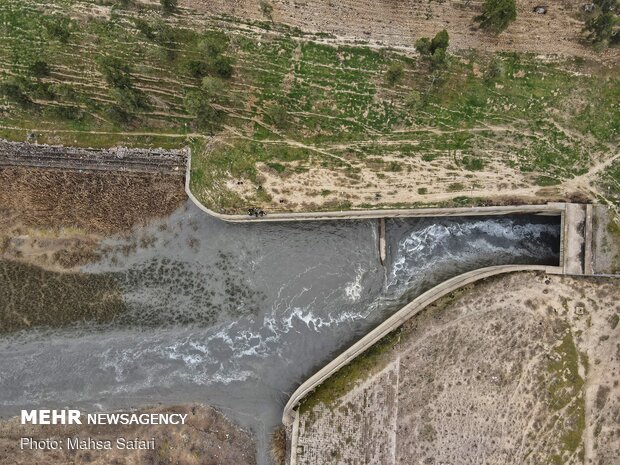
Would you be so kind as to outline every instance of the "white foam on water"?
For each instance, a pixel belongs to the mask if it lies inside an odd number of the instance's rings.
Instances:
[[[345,286],[345,293],[349,300],[353,302],[357,302],[361,298],[362,288],[361,282],[364,275],[364,270],[360,267],[358,267],[355,279],[351,282]]]

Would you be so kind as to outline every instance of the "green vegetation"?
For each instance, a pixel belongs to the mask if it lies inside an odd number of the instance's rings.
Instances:
[[[479,24],[481,28],[495,34],[499,34],[508,27],[508,25],[516,19],[516,4],[515,0],[485,0],[483,6],[482,14],[476,17],[475,19]]]
[[[611,45],[615,45],[620,43],[620,19],[616,13],[617,5],[617,0],[593,0],[595,9],[590,16],[586,20],[585,29],[588,33],[588,38],[593,42],[597,44],[603,43]]]
[[[432,67],[437,68],[446,63],[446,55],[449,42],[449,33],[444,29],[436,34],[432,40],[428,38],[424,37],[415,42],[415,49],[430,63]]]
[[[273,10],[273,6],[268,2],[264,0],[261,0],[259,4],[261,11],[263,15],[264,16],[270,20],[274,20],[272,18]]]
[[[386,80],[387,84],[391,87],[401,82],[404,76],[404,67],[402,63],[396,62],[390,65],[386,73]]]
[[[479,171],[483,169],[485,164],[483,159],[468,156],[464,156],[462,160],[462,164],[465,169],[471,171]]]
[[[210,208],[228,212],[244,212],[249,203],[260,203],[266,208],[289,208],[290,203],[279,204],[260,170],[269,170],[269,176],[288,177],[318,169],[334,171],[353,186],[367,183],[363,173],[374,170],[384,183],[422,167],[446,170],[444,192],[452,190],[455,177],[464,170],[473,177],[493,165],[517,172],[533,185],[556,185],[587,172],[594,162],[609,156],[620,135],[620,80],[616,74],[594,71],[585,60],[545,59],[528,54],[463,52],[456,55],[448,54],[448,31],[415,42],[421,56],[359,45],[332,45],[317,41],[325,35],[314,35],[269,22],[252,23],[250,28],[231,19],[205,20],[198,29],[195,17],[178,8],[174,15],[161,15],[159,4],[112,9],[109,18],[85,15],[80,1],[49,0],[47,9],[32,0],[0,0],[0,63],[1,136],[22,141],[33,129],[40,135],[37,141],[96,146],[114,145],[178,147],[192,142],[194,148],[191,186],[196,196]],[[612,203],[618,192],[618,162],[601,173],[600,183]],[[366,200],[339,199],[338,207],[350,204],[359,205]],[[458,191],[469,190],[474,183],[462,182]],[[218,140],[206,145],[205,138],[218,134]],[[303,208],[327,208],[328,198],[322,204]],[[240,184],[244,194],[229,189]]]
[[[343,367],[330,377],[322,384],[316,388],[312,395],[306,398],[300,406],[299,410],[301,414],[310,411],[319,404],[331,405],[335,401],[348,392],[359,382],[381,369],[385,365],[381,362],[388,359],[385,355],[392,349],[399,339],[401,330],[398,329],[383,338],[360,355],[355,358],[352,362]]]
[[[568,456],[578,453],[583,447],[583,434],[585,427],[585,406],[584,381],[579,372],[580,363],[587,367],[587,361],[582,358],[577,350],[570,330],[566,329],[565,334],[558,346],[556,346],[547,367],[548,378],[545,382],[549,398],[549,407],[555,411],[563,411],[565,429],[560,438],[562,446],[562,453],[555,456],[555,463],[564,463]]]
[[[3,303],[0,313],[0,333],[7,333],[35,327],[65,327],[84,321],[95,321],[99,323],[111,322],[125,311],[121,291],[113,277],[105,274],[95,275],[86,275],[75,273],[62,273],[46,271],[39,267],[0,259],[0,272],[4,278],[0,281],[0,299]]]
[[[178,0],[160,0],[160,4],[163,12],[166,14],[171,14],[175,12],[177,8],[178,4]]]

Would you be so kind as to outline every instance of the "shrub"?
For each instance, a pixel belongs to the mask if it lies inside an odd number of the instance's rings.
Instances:
[[[46,62],[41,60],[38,60],[29,66],[29,70],[30,74],[38,78],[50,76],[50,70],[49,66]]]
[[[286,454],[287,444],[286,431],[284,426],[279,426],[272,432],[271,439],[271,454],[274,460],[275,465],[284,465],[286,461]]]
[[[418,108],[422,105],[423,101],[422,94],[418,91],[414,89],[409,92],[405,99],[405,104],[408,109],[414,109]]]
[[[78,96],[73,87],[67,84],[61,83],[56,84],[52,84],[51,89],[57,99],[62,100],[68,101],[72,101],[77,100]]]
[[[106,116],[116,125],[125,125],[131,121],[131,115],[125,110],[117,105],[112,105],[107,107],[105,111]]]
[[[483,78],[486,83],[491,83],[502,76],[504,72],[503,67],[500,61],[493,59],[489,64],[485,70]]]
[[[195,124],[197,128],[205,130],[210,133],[213,133],[219,129],[224,115],[223,112],[213,107],[215,97],[207,95],[204,90],[193,90],[186,93],[184,100],[184,104],[187,112],[193,116]]]
[[[585,25],[584,30],[588,32],[588,39],[594,43],[604,43],[613,44],[620,43],[620,28],[619,30],[620,21],[616,15],[615,10],[617,6],[617,0],[594,0],[595,10],[594,15],[587,19]]]
[[[200,43],[200,47],[206,54],[209,58],[214,58],[224,53],[227,49],[229,45],[229,40],[225,33],[221,31],[208,31],[204,36],[203,40]]]
[[[485,0],[483,6],[483,10],[481,15],[477,16],[474,20],[479,23],[480,27],[492,33],[498,34],[507,28],[509,24],[516,19],[516,5],[515,0]]]
[[[109,86],[116,88],[131,88],[132,84],[130,72],[130,67],[124,63],[117,57],[103,56],[98,59],[99,68]]]
[[[431,44],[431,51],[433,54],[436,50],[441,49],[445,51],[448,47],[449,43],[449,36],[448,31],[444,29],[436,34],[434,38],[432,39]]]
[[[2,95],[10,101],[14,103],[23,108],[31,107],[33,103],[31,99],[25,92],[23,87],[24,86],[17,82],[8,81],[0,83],[0,95]]]
[[[155,37],[155,33],[149,22],[141,18],[132,18],[136,27],[146,38],[153,41]]]
[[[268,2],[264,0],[261,0],[259,5],[263,16],[273,21],[272,17],[273,11],[273,6]]]
[[[441,50],[446,51],[449,45],[449,36],[448,31],[444,29],[436,34],[434,38],[430,39],[425,37],[419,39],[415,44],[415,48],[421,55],[425,56],[429,56],[433,55],[436,51]]]
[[[428,55],[432,53],[431,50],[431,41],[429,38],[423,37],[416,41],[415,46],[416,51],[422,55]]]
[[[140,90],[132,88],[114,88],[110,90],[110,95],[116,102],[118,106],[128,112],[135,112],[143,110],[148,110],[150,107],[147,96]]]
[[[134,6],[134,0],[117,0],[115,4],[115,6],[120,7],[118,8],[126,9],[131,7]]]
[[[202,78],[210,73],[226,79],[232,77],[234,71],[232,58],[223,55],[229,47],[229,39],[222,31],[208,31],[198,46],[200,50],[206,57],[203,59],[188,62],[188,69],[191,75],[197,78]]]
[[[446,62],[446,51],[449,45],[449,33],[444,29],[436,34],[433,39],[423,37],[416,41],[415,46],[416,50],[435,68],[439,67]]]
[[[233,73],[233,62],[232,58],[228,57],[220,56],[213,60],[212,65],[213,71],[219,76],[223,78],[228,78],[232,77]]]
[[[175,12],[177,8],[178,2],[178,0],[160,0],[160,4],[163,12],[165,13],[163,14],[171,14]]]
[[[45,23],[45,27],[49,36],[57,40],[62,43],[67,43],[71,35],[72,23],[71,19],[60,15],[56,15],[52,17]]]
[[[53,100],[56,96],[54,92],[54,88],[48,83],[42,82],[33,83],[28,86],[30,91],[35,99],[49,100]]]
[[[284,129],[288,126],[289,122],[289,117],[286,108],[281,105],[273,105],[266,110],[266,114],[270,122],[275,126],[280,129]]]
[[[73,106],[59,105],[55,105],[48,108],[49,114],[54,117],[70,121],[77,121],[81,119],[83,115],[79,107]]]
[[[396,161],[390,161],[385,168],[387,172],[398,172],[402,171],[402,166]]]
[[[429,57],[430,62],[434,68],[437,68],[446,63],[446,50],[442,48],[440,48],[435,50],[433,54]]]
[[[171,61],[177,56],[177,41],[179,41],[178,32],[173,28],[168,25],[162,20],[158,20],[151,25],[149,25],[150,31],[149,39],[153,41],[163,49],[165,60]]]
[[[199,60],[190,60],[186,65],[187,73],[192,77],[197,79],[201,79],[208,75],[209,70],[209,66],[205,61]]]
[[[478,171],[483,169],[484,167],[484,160],[481,159],[468,156],[466,156],[462,158],[462,163],[465,169],[471,171]]]
[[[224,90],[224,84],[221,79],[214,77],[205,77],[202,81],[202,85],[201,87],[204,94],[209,98],[213,100],[220,100]]]
[[[403,79],[404,75],[404,68],[401,62],[394,62],[390,64],[386,73],[386,81],[389,86],[393,86],[399,83]]]

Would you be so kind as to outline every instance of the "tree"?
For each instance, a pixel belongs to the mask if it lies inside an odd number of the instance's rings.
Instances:
[[[175,12],[177,8],[178,2],[178,0],[160,0],[160,4],[162,8],[162,11],[166,14],[171,14]]]
[[[416,49],[427,61],[431,63],[432,67],[436,68],[444,64],[446,60],[446,52],[449,45],[449,33],[444,29],[436,34],[432,40],[428,38],[420,38],[415,44]]]
[[[272,21],[273,21],[272,15],[273,13],[273,7],[270,3],[265,0],[261,0],[260,3],[260,8],[263,15],[264,16]]]
[[[45,27],[47,31],[48,35],[55,39],[64,44],[68,43],[73,25],[73,23],[71,19],[67,17],[58,15],[54,15],[48,19],[45,23]]]
[[[228,78],[232,77],[234,69],[233,66],[233,60],[229,57],[221,56],[212,60],[212,66],[215,73],[219,76],[223,78]]]
[[[29,70],[31,74],[35,77],[40,78],[49,76],[50,72],[49,66],[46,62],[41,60],[38,60],[29,66]]]
[[[586,20],[585,29],[588,33],[588,39],[594,43],[610,43],[608,44],[620,43],[620,30],[619,28],[620,22],[615,12],[617,4],[617,0],[594,0],[595,10],[594,14]]]
[[[509,24],[516,19],[516,5],[515,0],[485,0],[483,6],[483,10],[481,15],[480,15],[473,19],[478,22],[481,28],[495,34],[498,34],[507,28]]]
[[[386,81],[389,86],[393,86],[400,82],[404,76],[404,68],[402,64],[398,62],[394,62],[390,64],[390,65],[386,73]]]
[[[98,59],[99,68],[109,86],[116,88],[132,88],[132,83],[129,66],[116,57],[107,56],[103,56]]]
[[[415,48],[417,52],[424,56],[427,55],[432,54],[431,49],[431,41],[428,37],[425,37],[418,39],[415,44]]]
[[[12,81],[11,80],[0,83],[0,95],[2,95],[10,101],[11,101],[23,108],[27,108],[32,107],[33,103],[29,96],[24,92],[24,86],[21,81],[17,80]]]
[[[448,31],[444,29],[436,34],[434,38],[432,39],[431,44],[431,51],[433,54],[437,50],[441,49],[445,52],[448,47],[449,43],[449,36]]]
[[[223,112],[213,106],[214,97],[207,95],[203,90],[193,90],[186,93],[184,100],[185,108],[194,118],[196,127],[205,130],[211,134],[215,133],[220,128],[223,117]]]

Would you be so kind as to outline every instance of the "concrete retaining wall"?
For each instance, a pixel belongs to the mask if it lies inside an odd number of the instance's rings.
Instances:
[[[327,379],[379,341],[436,300],[452,292],[461,287],[482,279],[501,274],[519,271],[540,271],[552,274],[561,274],[563,271],[562,267],[558,267],[534,265],[507,265],[483,268],[465,273],[448,280],[423,293],[378,326],[369,333],[346,350],[303,383],[298,388],[292,395],[284,408],[283,417],[283,423],[287,428],[294,425],[296,414],[296,409],[301,401]]]

